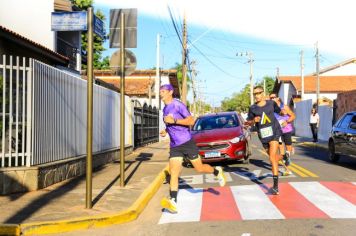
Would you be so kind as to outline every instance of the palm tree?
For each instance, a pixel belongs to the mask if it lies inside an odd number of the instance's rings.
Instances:
[[[172,69],[178,70],[177,71],[177,77],[179,85],[179,88],[181,92],[182,90],[182,81],[183,77],[182,70],[182,64],[176,63],[175,67],[171,68]],[[187,91],[189,91],[191,87],[191,84],[192,82],[190,77],[188,73],[187,75]]]

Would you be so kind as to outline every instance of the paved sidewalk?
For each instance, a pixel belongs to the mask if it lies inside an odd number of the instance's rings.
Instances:
[[[51,186],[45,189],[21,194],[14,194],[6,196],[0,196],[0,236],[6,233],[10,234],[24,234],[55,233],[87,228],[96,227],[126,222],[136,219],[163,182],[165,176],[163,171],[168,162],[168,150],[169,144],[166,140],[165,142],[155,143],[145,147],[137,149],[133,153],[126,157],[125,164],[125,187],[120,187],[120,163],[118,162],[106,165],[97,170],[93,173],[93,209],[85,209],[86,183],[85,176],[79,177],[57,184]]]
[[[292,138],[294,143],[298,145],[314,147],[316,147],[324,149],[328,149],[328,141],[319,140],[318,142],[314,143],[312,140],[312,138],[307,138],[303,137],[293,136]]]

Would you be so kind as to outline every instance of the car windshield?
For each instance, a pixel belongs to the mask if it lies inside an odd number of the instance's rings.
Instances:
[[[192,130],[195,131],[210,130],[214,129],[229,128],[240,126],[237,118],[236,115],[232,114],[233,115],[221,115],[211,116],[199,117],[195,123]]]

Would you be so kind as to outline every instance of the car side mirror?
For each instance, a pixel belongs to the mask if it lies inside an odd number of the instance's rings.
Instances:
[[[350,128],[356,130],[356,123],[352,123],[351,125],[350,123]]]

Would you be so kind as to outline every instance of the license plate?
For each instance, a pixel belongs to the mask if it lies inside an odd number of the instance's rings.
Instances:
[[[213,152],[205,152],[205,153],[204,157],[207,158],[220,157],[221,155],[221,153],[217,151]]]

